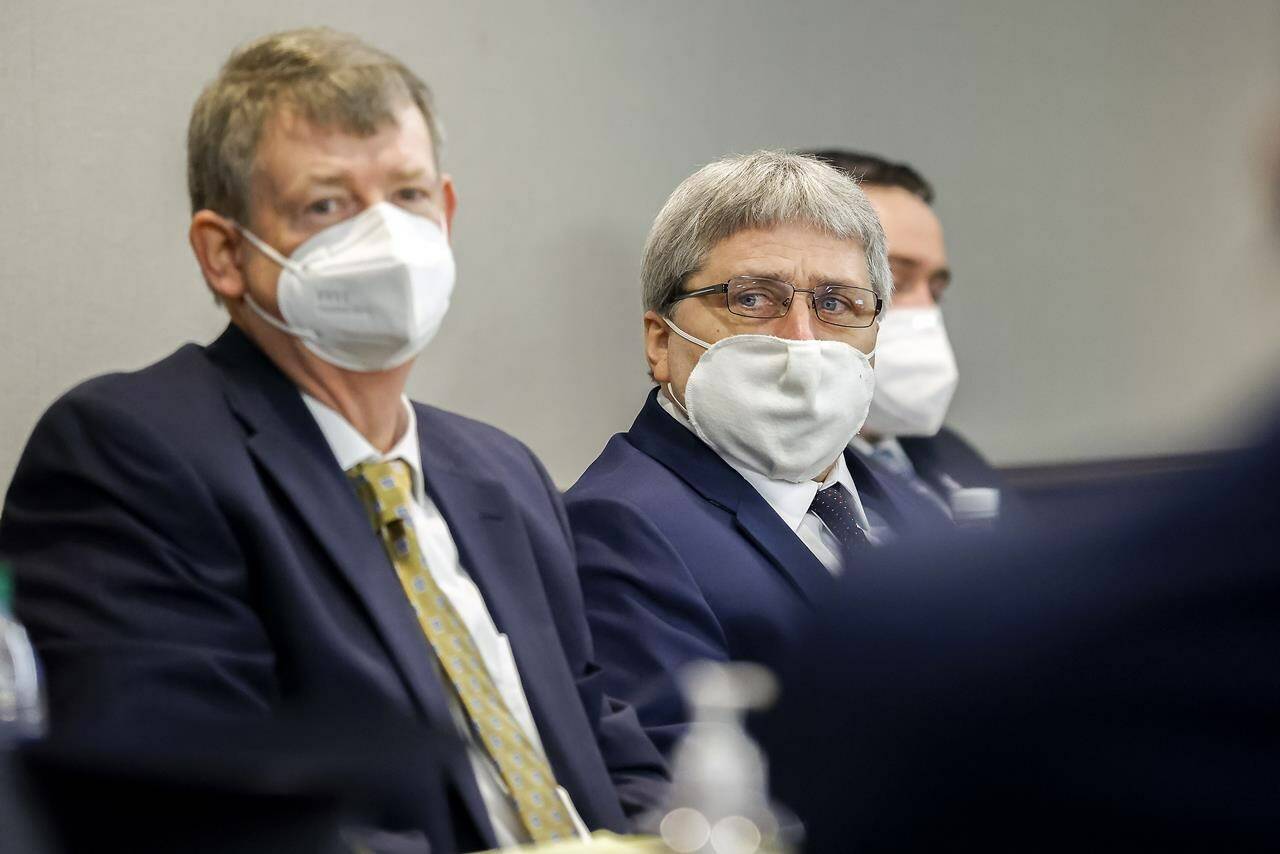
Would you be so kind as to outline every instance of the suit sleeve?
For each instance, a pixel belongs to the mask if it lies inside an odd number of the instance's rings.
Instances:
[[[633,818],[659,806],[665,796],[669,775],[665,761],[644,729],[630,704],[610,694],[608,676],[596,662],[594,646],[586,618],[582,593],[574,573],[569,579],[568,589],[556,591],[557,598],[566,597],[576,607],[558,610],[558,626],[565,648],[569,653],[579,694],[593,725],[600,750],[626,815]],[[561,494],[551,481],[541,463],[530,453],[547,493],[569,552],[573,554],[573,540],[569,520]],[[563,625],[570,620],[574,625]]]
[[[53,734],[106,732],[147,739],[153,726],[196,726],[267,711],[274,694],[274,663],[263,627],[248,604],[252,596],[241,553],[219,507],[189,463],[151,429],[104,394],[85,392],[83,387],[55,404],[36,427],[13,479],[0,525],[0,552],[15,564],[17,616],[27,625],[46,671]]]
[[[914,461],[921,458],[918,468],[927,480],[936,481],[940,474],[946,474],[965,486],[991,487],[1000,490],[1000,526],[1012,529],[1034,522],[1034,515],[1017,489],[1009,486],[999,471],[992,466],[974,446],[958,433],[944,426],[935,437],[904,439],[900,442]]]
[[[682,667],[695,660],[728,661],[728,646],[723,629],[676,549],[642,512],[624,501],[580,497],[570,502],[569,511],[573,528],[588,619],[599,659],[607,674],[606,690],[635,706],[647,733],[663,754],[668,755],[687,727],[688,715],[677,678]]]

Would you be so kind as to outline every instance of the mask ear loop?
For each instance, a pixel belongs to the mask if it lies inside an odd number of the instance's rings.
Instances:
[[[664,383],[664,391],[670,401],[676,406],[677,406],[687,419],[689,419],[689,414],[686,408],[675,395],[670,382]]]
[[[691,343],[703,348],[709,350],[711,345],[685,332],[676,325],[673,321],[666,317],[663,317],[663,321],[675,334]],[[675,395],[670,382],[665,383],[665,391],[668,397],[680,410],[685,416],[689,420],[689,414],[686,408]]]
[[[238,223],[232,220],[233,226],[260,252],[283,268],[288,269],[296,274],[300,274],[301,270],[297,264],[281,254],[275,249]]]
[[[678,327],[673,321],[668,318],[664,317],[663,320],[670,329],[680,337],[690,342],[707,350],[711,348],[710,344],[687,333]]]
[[[244,299],[247,305],[264,321],[283,332],[297,338],[309,341],[319,341],[318,336],[311,331],[292,326],[274,317],[263,308],[246,292]]]
[[[274,317],[257,303],[246,289],[244,296],[245,303],[262,319],[275,328],[294,337],[310,341],[317,341],[318,337],[311,331],[295,327]],[[297,275],[301,276],[301,268],[296,263],[285,257],[250,231],[233,220],[232,224],[256,249],[281,267]]]

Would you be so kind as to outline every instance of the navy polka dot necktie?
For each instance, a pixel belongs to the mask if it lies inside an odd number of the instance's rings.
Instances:
[[[818,491],[810,507],[809,511],[818,517],[845,548],[854,548],[867,546],[869,542],[866,532],[858,523],[858,518],[854,508],[853,497],[843,485],[838,483]]]

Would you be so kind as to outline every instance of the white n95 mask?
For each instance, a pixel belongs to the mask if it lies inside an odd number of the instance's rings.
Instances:
[[[936,306],[929,308],[891,308],[882,318],[878,342],[877,385],[866,422],[866,431],[885,436],[933,436],[941,428],[958,382],[958,368],[943,322],[941,310]]]
[[[831,465],[862,426],[876,385],[869,355],[846,343],[826,340],[793,340],[758,334],[733,335],[710,345],[684,332],[668,319],[671,331],[707,350],[693,368],[685,388],[685,412],[698,437],[724,457],[769,478],[798,483],[815,478]]]
[[[383,201],[310,237],[287,258],[243,227],[236,226],[256,248],[281,266],[276,299],[285,322],[281,323],[246,295],[247,304],[268,323],[299,339],[320,358],[340,368],[364,372],[385,370],[401,365],[417,355],[435,337],[449,306],[455,282],[455,263],[445,232],[434,221],[408,212]]]

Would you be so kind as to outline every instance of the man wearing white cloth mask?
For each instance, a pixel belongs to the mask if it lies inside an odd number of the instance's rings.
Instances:
[[[628,829],[628,816],[658,803],[665,770],[630,709],[604,696],[595,666],[561,497],[527,447],[493,428],[407,399],[403,389],[415,359],[438,331],[454,292],[455,268],[447,234],[456,203],[452,181],[439,168],[440,133],[426,86],[399,61],[351,37],[324,29],[268,35],[237,50],[195,104],[189,132],[190,241],[208,286],[231,316],[229,328],[208,347],[189,345],[142,371],[94,378],[55,403],[35,430],[13,481],[0,528],[0,547],[17,567],[20,612],[47,664],[54,731],[128,741],[163,726],[199,738],[209,725],[279,711],[348,716],[355,724],[398,718],[463,738],[468,761],[445,786],[454,794],[453,839],[437,826],[397,826],[397,849],[463,850],[573,838],[588,828]]]
[[[589,618],[610,693],[632,702],[659,748],[669,751],[687,723],[676,675],[692,659],[751,659],[792,637],[812,606],[826,596],[844,549],[869,548],[868,513],[892,519],[904,529],[946,520],[929,502],[876,476],[845,448],[863,424],[874,389],[878,320],[889,298],[890,280],[881,228],[864,194],[848,177],[810,157],[764,150],[711,163],[681,183],[658,214],[645,249],[642,269],[646,355],[655,386],[629,432],[615,436],[566,497],[577,544]]]
[[[893,282],[893,309],[882,318],[877,365],[877,387],[866,422],[851,448],[877,470],[921,494],[963,523],[971,521],[987,524],[1002,516],[1007,520],[1023,514],[1018,497],[1002,487],[1000,477],[975,448],[943,424],[958,382],[957,364],[944,323],[941,303],[952,279],[940,221],[932,208],[934,187],[911,166],[868,154],[830,148],[811,153],[859,181],[884,227]],[[884,525],[880,520],[871,520],[877,530]]]

